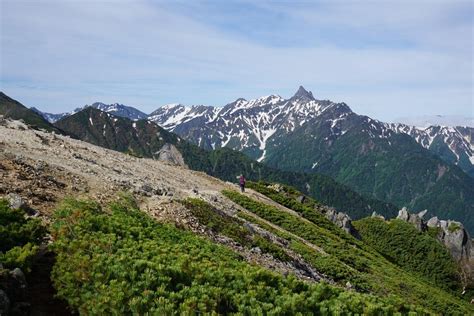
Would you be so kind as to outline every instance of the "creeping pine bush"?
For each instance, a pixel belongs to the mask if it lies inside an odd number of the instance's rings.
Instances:
[[[46,231],[38,219],[26,219],[25,214],[22,210],[10,209],[8,201],[1,199],[0,202],[0,262],[5,268],[10,269],[18,267],[25,271],[29,271],[31,267],[33,259],[37,253],[39,248],[38,246],[44,237]]]
[[[447,248],[428,233],[418,231],[414,226],[410,224],[397,219],[386,222],[377,218],[365,218],[354,223],[361,235],[363,240],[379,251],[389,260],[399,265],[408,271],[419,274],[438,285],[440,287],[449,290],[456,290],[461,293],[461,288],[457,265],[448,252]]]
[[[104,211],[95,203],[87,201],[67,200],[56,210],[53,231],[56,240],[53,246],[58,258],[53,269],[52,278],[59,296],[67,300],[72,307],[82,314],[110,315],[125,314],[156,315],[199,314],[282,315],[309,314],[361,314],[374,315],[416,312],[424,313],[422,309],[406,304],[394,297],[379,298],[371,295],[349,292],[324,284],[314,284],[301,281],[292,276],[285,277],[244,262],[232,251],[193,234],[162,223],[158,223],[137,209],[129,198],[123,198]]]
[[[287,232],[277,231],[253,216],[240,212],[239,216],[253,222],[285,239],[289,240],[291,249],[300,255],[317,270],[327,275],[340,284],[345,284],[348,280],[358,291],[373,293],[384,296],[388,293],[401,297],[407,302],[423,306],[437,313],[462,315],[467,314],[474,314],[473,306],[466,304],[456,293],[449,291],[450,281],[456,282],[455,276],[443,253],[438,251],[436,241],[427,235],[429,239],[418,240],[414,252],[421,246],[420,253],[425,253],[424,258],[427,262],[418,266],[425,273],[435,272],[436,276],[430,280],[420,275],[419,270],[415,273],[401,262],[388,260],[372,244],[357,240],[351,237],[343,238],[330,227],[311,218],[301,210],[300,216],[281,210],[276,207],[262,203],[235,191],[229,191],[223,190],[223,194],[233,201],[259,217],[276,225]],[[323,249],[325,253],[320,252],[288,234],[291,233]],[[405,258],[412,268],[420,256],[416,255],[411,258]],[[447,288],[438,282],[442,280],[446,281]],[[392,242],[397,244],[401,241],[395,237]],[[381,234],[380,247],[383,247],[383,238]],[[378,232],[371,236],[377,240]],[[432,266],[437,262],[441,264],[436,267]],[[432,280],[439,281],[434,284]],[[300,206],[292,206],[296,209]]]
[[[206,226],[213,231],[228,237],[248,248],[259,247],[263,252],[271,254],[273,257],[283,261],[290,261],[291,259],[282,248],[272,243],[272,242],[257,234],[254,234],[244,227],[242,221],[232,217],[231,217],[222,212],[203,200],[193,198],[189,198],[180,202],[188,208],[201,224]]]

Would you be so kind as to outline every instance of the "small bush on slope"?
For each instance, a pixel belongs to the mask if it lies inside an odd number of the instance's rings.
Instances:
[[[46,232],[45,228],[43,227],[38,219],[25,219],[25,213],[21,210],[10,209],[8,201],[0,199],[0,263],[6,268],[12,269],[18,267],[23,270],[27,271],[31,268],[32,260],[37,253],[39,244],[40,244]]]
[[[110,210],[104,212],[96,203],[72,200],[67,200],[56,212],[53,232],[56,239],[54,246],[57,256],[52,277],[60,297],[65,298],[69,304],[83,314],[148,314],[170,315],[175,314],[226,313],[284,315],[301,313],[344,314],[354,313],[372,315],[415,312],[425,313],[421,309],[408,305],[393,297],[382,298],[350,292],[323,284],[312,284],[300,281],[291,276],[286,278],[243,262],[232,252],[226,248],[212,243],[189,232],[181,231],[174,227],[156,222],[135,208],[130,201],[123,200],[110,206]]]
[[[223,191],[224,195],[258,216],[320,247],[330,255],[323,264],[317,260],[322,256],[312,249],[301,243],[294,245],[293,249],[299,253],[318,270],[338,280],[342,284],[347,281],[358,287],[379,295],[384,296],[390,293],[401,297],[407,302],[421,305],[438,313],[447,314],[472,314],[474,311],[472,307],[453,295],[427,282],[424,278],[408,273],[386,259],[368,246],[354,239],[354,244],[348,240],[342,241],[336,236],[314,223],[306,221],[299,217],[265,204],[261,203],[234,191]],[[351,258],[355,263],[349,265]]]
[[[386,258],[407,270],[421,275],[434,282],[438,286],[450,290],[460,290],[459,276],[456,265],[446,248],[435,239],[428,234],[420,232],[410,224],[396,219],[386,222],[377,218],[366,218],[353,223],[364,241],[370,245],[386,257]]]

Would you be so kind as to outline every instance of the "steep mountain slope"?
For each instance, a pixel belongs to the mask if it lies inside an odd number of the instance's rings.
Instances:
[[[368,215],[375,211],[388,216],[396,215],[397,208],[393,205],[373,199],[363,197],[347,187],[338,183],[326,176],[315,174],[311,175],[291,172],[286,172],[270,168],[260,163],[253,161],[243,154],[226,148],[208,152],[183,140],[175,134],[168,132],[150,121],[141,120],[136,122],[91,108],[87,108],[82,111],[58,121],[56,125],[82,140],[104,147],[145,157],[157,158],[162,147],[166,144],[173,144],[182,154],[185,162],[191,169],[203,171],[218,178],[234,182],[237,175],[244,173],[249,180],[261,180],[281,182],[292,185],[316,198],[324,203],[349,213],[354,218],[360,218]]]
[[[275,142],[311,120],[317,119],[325,111],[336,112],[330,127],[334,131],[338,121],[343,119],[346,114],[353,113],[345,103],[336,103],[326,100],[318,100],[301,86],[292,98],[286,99],[276,95],[272,95],[248,101],[244,99],[239,99],[221,108],[200,105],[189,107],[179,104],[172,104],[161,107],[151,114],[148,118],[166,129],[174,132],[206,149],[228,147],[244,152],[252,158],[263,161],[267,152],[267,144],[271,141]],[[425,128],[418,128],[402,124],[386,124],[373,120],[374,124],[379,125],[383,128],[410,135],[423,147],[431,150],[447,162],[456,164],[468,174],[473,175],[474,165],[474,143],[472,139],[473,128],[467,127],[448,127],[432,126]]]
[[[440,157],[445,161],[457,165],[470,176],[474,178],[474,128],[465,126],[450,127],[442,126],[430,126],[423,129],[401,124],[386,124],[387,127],[399,133],[405,133],[415,139],[420,145],[434,153]]]
[[[350,112],[343,116],[336,112],[328,111],[315,120],[304,125],[275,144],[266,162],[271,166],[287,170],[308,172],[312,170],[332,176],[336,180],[349,186],[360,193],[388,201],[400,206],[407,206],[415,210],[429,209],[430,213],[445,218],[451,218],[465,222],[471,232],[474,228],[474,179],[468,176],[456,166],[446,163],[429,151],[421,147],[408,135],[395,132],[376,121]]]
[[[66,117],[74,114],[88,107],[90,107],[118,116],[128,118],[134,120],[146,119],[148,115],[144,113],[133,107],[132,107],[117,103],[111,104],[105,104],[100,102],[96,102],[91,105],[86,105],[82,107],[76,108],[74,111],[57,114],[42,112],[39,109],[33,108],[30,109],[36,112],[42,116],[51,123],[54,123],[59,120]]]
[[[237,186],[194,171],[153,160],[134,157],[70,138],[28,129],[17,122],[0,121],[1,164],[0,173],[8,183],[1,196],[14,192],[28,195],[49,186],[44,180],[61,182],[51,199],[40,199],[38,205],[49,205],[70,194],[90,200],[68,199],[55,207],[54,218],[50,207],[43,207],[38,217],[53,221],[51,233],[56,259],[51,277],[60,297],[68,301],[74,312],[89,314],[157,313],[168,314],[174,311],[185,312],[251,313],[256,311],[261,313],[308,314],[312,312],[374,315],[403,313],[472,314],[472,307],[460,294],[459,289],[447,290],[437,286],[422,276],[410,273],[396,264],[390,262],[368,245],[355,239],[325,219],[314,209],[303,206],[290,209],[250,189],[243,195],[236,192]],[[129,191],[128,195],[116,198],[118,191]]]
[[[459,277],[456,265],[446,248],[433,237],[427,233],[418,231],[412,224],[396,219],[386,222],[379,218],[365,218],[353,223],[362,238],[362,240],[376,249],[389,260],[401,266],[408,271],[425,276],[439,286],[447,289],[458,287]]]
[[[238,150],[275,168],[296,172],[319,172],[330,176],[360,193],[401,206],[405,205],[415,210],[426,208],[433,214],[464,221],[470,230],[474,230],[474,179],[465,175],[472,173],[473,161],[472,129],[431,127],[425,130],[419,130],[400,124],[388,124],[356,114],[344,103],[336,103],[316,99],[301,86],[293,97],[286,100],[278,96],[271,96],[249,101],[240,99],[218,110],[209,108],[204,112],[194,113],[192,109],[178,105],[167,107],[151,118],[185,138],[204,148],[228,147]],[[451,163],[456,163],[463,171]]]
[[[35,128],[44,129],[48,131],[53,131],[57,133],[63,133],[48,122],[41,116],[35,112],[27,108],[17,101],[9,97],[1,91],[0,93],[0,114],[7,118],[18,120],[22,120],[28,125]]]

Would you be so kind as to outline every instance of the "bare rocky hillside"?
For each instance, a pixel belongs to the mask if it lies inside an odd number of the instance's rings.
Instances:
[[[104,204],[116,198],[119,192],[131,192],[141,201],[141,208],[160,221],[165,221],[207,236],[218,243],[225,244],[243,256],[246,260],[285,274],[292,273],[304,279],[317,281],[321,279],[331,282],[328,278],[318,273],[298,255],[286,248],[287,254],[293,258],[293,263],[282,262],[256,249],[248,249],[223,236],[216,235],[200,224],[178,200],[197,196],[231,216],[235,216],[237,210],[247,212],[219,193],[225,189],[238,189],[237,185],[219,180],[202,173],[161,161],[136,157],[99,147],[61,135],[30,129],[23,123],[1,118],[0,125],[0,197],[16,194],[46,222],[50,219],[56,204],[67,197],[91,198]],[[250,223],[244,223],[252,232],[260,234],[280,246],[286,246],[279,238]],[[254,191],[248,190],[246,194],[286,211],[293,212]],[[304,241],[309,246],[316,250],[320,248]]]

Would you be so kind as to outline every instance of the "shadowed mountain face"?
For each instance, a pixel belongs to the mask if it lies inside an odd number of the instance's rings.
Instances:
[[[147,120],[132,121],[128,119],[114,116],[93,108],[87,108],[75,114],[58,121],[56,125],[82,140],[104,147],[144,157],[158,158],[160,151],[165,144],[172,144],[180,151],[184,159],[184,163],[192,169],[202,171],[227,181],[235,181],[235,176],[244,173],[249,180],[262,180],[286,183],[294,186],[327,204],[347,212],[354,218],[359,218],[370,214],[374,211],[393,217],[398,209],[393,205],[361,196],[349,188],[336,182],[329,177],[318,174],[305,174],[274,169],[252,160],[243,154],[226,148],[213,151],[206,151],[161,128],[156,124]]]
[[[32,110],[27,108],[17,101],[9,97],[2,92],[0,92],[0,114],[7,118],[18,120],[22,120],[28,125],[34,128],[47,130],[48,131],[53,131],[57,133],[63,133],[55,127],[44,119],[41,115]]]

